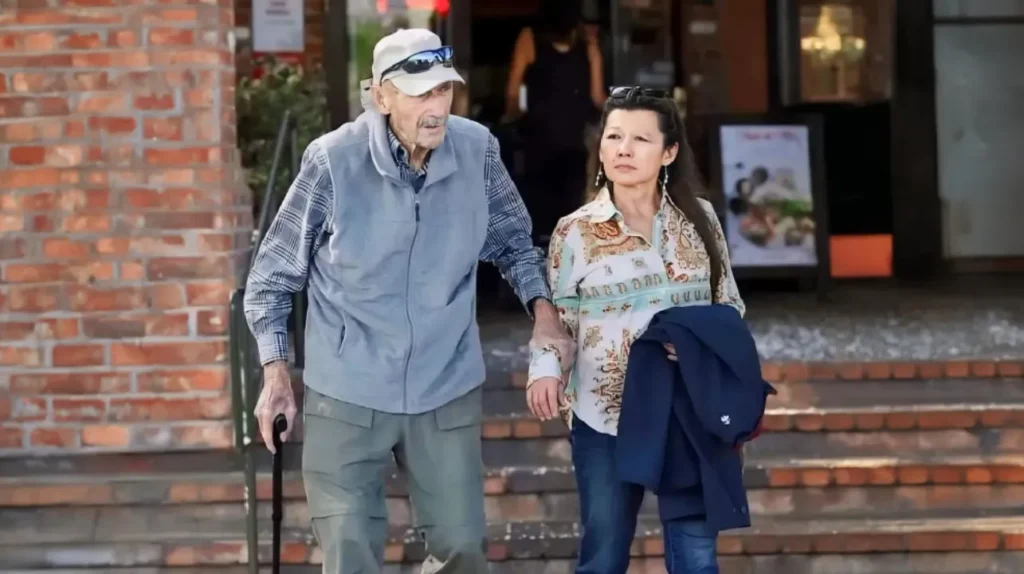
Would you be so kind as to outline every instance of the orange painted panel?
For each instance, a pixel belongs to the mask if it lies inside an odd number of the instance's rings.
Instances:
[[[891,277],[892,273],[892,236],[885,234],[877,235],[843,235],[830,237],[831,276],[839,278]]]

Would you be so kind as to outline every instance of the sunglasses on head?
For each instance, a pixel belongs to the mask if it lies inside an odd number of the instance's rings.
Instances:
[[[634,99],[641,97],[660,99],[668,98],[669,94],[667,90],[660,89],[646,88],[638,86],[619,86],[610,88],[610,97],[614,99]]]
[[[390,74],[401,71],[407,74],[416,74],[424,72],[436,66],[453,67],[453,49],[449,46],[443,46],[440,48],[415,53],[403,59],[384,70],[381,74],[381,82]]]

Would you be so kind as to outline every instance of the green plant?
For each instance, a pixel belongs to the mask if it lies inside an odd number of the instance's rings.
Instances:
[[[353,27],[350,65],[354,67],[355,78],[356,82],[370,77],[372,73],[371,68],[374,48],[377,42],[389,32],[378,17],[367,20],[356,20]]]
[[[328,114],[326,100],[326,87],[321,67],[305,70],[299,65],[281,63],[269,58],[257,62],[254,77],[245,76],[239,79],[236,95],[238,142],[242,166],[246,171],[247,181],[253,193],[253,212],[257,215],[263,202],[273,160],[275,140],[286,110],[290,110],[296,125],[297,151],[300,155],[311,141],[325,132],[328,125]],[[290,173],[291,158],[287,145],[275,181],[275,189],[288,188],[294,175]]]

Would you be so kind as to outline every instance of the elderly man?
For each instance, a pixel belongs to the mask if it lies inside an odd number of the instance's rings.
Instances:
[[[290,431],[296,408],[287,370],[287,322],[291,294],[308,286],[309,308],[306,337],[303,475],[314,531],[324,554],[324,573],[380,573],[388,531],[383,480],[393,458],[406,475],[412,504],[436,573],[479,574],[486,571],[481,445],[482,391],[485,369],[475,315],[478,260],[494,261],[534,317],[533,344],[552,345],[570,352],[573,343],[564,332],[544,281],[542,253],[531,244],[531,221],[500,157],[497,141],[482,125],[450,115],[454,82],[463,82],[452,66],[452,51],[428,30],[401,30],[381,40],[374,49],[372,92],[375,109],[313,142],[305,151],[300,171],[261,246],[248,281],[245,308],[264,366],[264,386],[255,411],[268,446],[273,418],[282,413],[288,417]]]

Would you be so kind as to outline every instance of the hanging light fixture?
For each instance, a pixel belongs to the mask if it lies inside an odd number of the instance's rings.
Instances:
[[[825,4],[820,6],[816,27],[813,34],[801,37],[801,51],[827,62],[840,57],[849,61],[859,60],[863,55],[866,43],[863,37],[850,34],[842,34],[837,25],[837,20],[841,19],[847,21],[852,20],[852,10],[847,6],[838,6]],[[840,10],[845,12],[844,17],[839,17]]]

